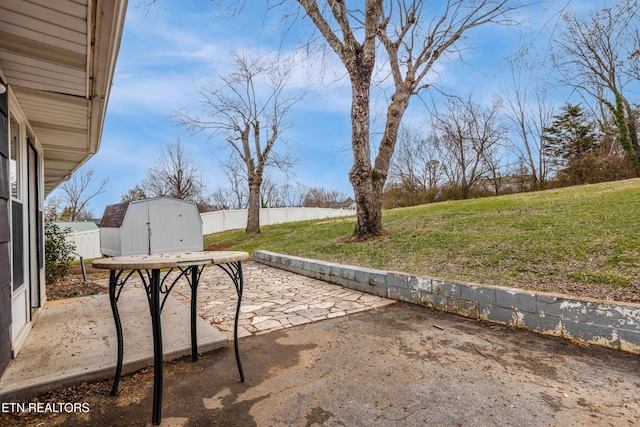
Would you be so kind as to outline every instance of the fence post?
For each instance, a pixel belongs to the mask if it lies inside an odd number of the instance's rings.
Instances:
[[[84,261],[84,257],[82,256],[80,256],[80,262],[82,273],[83,279],[83,283],[86,283],[87,281],[86,269],[85,266]]]

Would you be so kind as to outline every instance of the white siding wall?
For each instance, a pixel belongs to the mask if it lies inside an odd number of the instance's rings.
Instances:
[[[260,210],[260,217],[261,225],[267,225],[291,222],[349,216],[354,216],[356,211],[345,209],[313,208],[269,208]],[[202,219],[203,235],[236,229],[246,229],[247,215],[247,210],[224,210],[199,214]],[[76,244],[78,254],[88,259],[101,257],[100,240],[100,231],[91,231],[89,232],[71,233],[67,236]],[[103,237],[110,238],[105,233],[106,229],[102,229]],[[76,241],[78,235],[83,235]]]
[[[118,229],[105,227],[98,230],[98,254],[104,253],[107,255],[114,256],[121,252],[122,246],[122,241],[120,237],[120,233]],[[103,248],[113,248],[113,253],[109,253],[111,252]]]
[[[76,251],[77,255],[75,259],[79,259],[80,255],[86,259],[99,258],[101,257],[100,248],[100,230],[92,230],[90,231],[77,232],[66,234],[66,240],[72,243],[76,246]]]

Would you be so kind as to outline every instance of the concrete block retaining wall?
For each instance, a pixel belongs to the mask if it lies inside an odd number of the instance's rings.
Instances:
[[[531,330],[536,332],[640,354],[640,304],[626,303],[616,303],[549,293],[539,293],[506,287],[478,285],[410,275],[404,273],[364,268],[285,255],[258,250],[253,253],[254,261],[356,290],[380,296],[421,305],[434,309],[473,318]]]

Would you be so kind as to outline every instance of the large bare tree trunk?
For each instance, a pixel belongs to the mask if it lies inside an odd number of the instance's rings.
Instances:
[[[362,13],[364,20],[364,36],[361,43],[357,40],[349,21],[350,13],[343,0],[328,3],[327,19],[315,0],[297,0],[344,64],[351,82],[352,96],[351,118],[352,122],[352,147],[354,163],[348,176],[353,187],[357,209],[357,218],[354,236],[359,239],[365,239],[382,234],[381,192],[377,192],[374,182],[375,178],[372,173],[370,143],[370,97],[372,76],[376,61],[376,40],[377,24],[382,13],[382,0],[367,0]],[[340,28],[340,39],[327,20],[333,18]]]
[[[382,231],[382,194],[396,142],[399,127],[411,96],[427,88],[429,84],[423,82],[434,65],[445,52],[455,50],[454,45],[467,29],[493,22],[507,22],[504,14],[513,8],[507,5],[509,0],[454,0],[446,2],[440,16],[427,16],[432,7],[423,0],[402,1],[398,0],[370,0],[355,2],[344,0],[296,0],[304,9],[307,15],[345,66],[351,82],[352,94],[352,146],[354,161],[349,176],[355,194],[357,210],[357,220],[354,235],[357,239],[366,239],[380,235]],[[395,89],[387,110],[387,119],[379,150],[372,167],[369,129],[372,74],[376,63],[376,40],[380,41],[387,54]]]
[[[261,189],[265,164],[260,160],[256,163],[253,157],[247,157],[247,173],[249,188],[249,195],[247,209],[247,222],[246,233],[256,234],[260,232],[260,218],[261,196]],[[259,124],[257,121],[254,130],[254,140],[258,147],[260,143],[260,131]],[[268,151],[267,154],[259,157],[266,158]],[[246,146],[248,151],[248,138]]]
[[[402,117],[409,104],[410,91],[397,91],[387,110],[387,117],[385,129],[373,168],[371,167],[369,147],[367,142],[366,150],[358,144],[353,143],[354,155],[354,165],[350,174],[350,181],[353,186],[356,198],[357,216],[355,235],[358,239],[367,239],[382,234],[382,196],[395,146]],[[363,112],[364,108],[357,106],[356,99],[362,99],[354,95],[354,101],[352,109],[352,117],[362,117],[356,109],[360,107]],[[356,141],[356,134],[361,128],[354,119],[353,124],[354,131],[352,141]],[[366,109],[367,119],[367,136],[369,131],[368,124],[369,107],[367,103]]]
[[[368,58],[371,64],[366,68],[359,64],[361,73],[350,73],[352,78],[352,149],[354,157],[354,162],[349,174],[349,178],[354,190],[357,213],[355,236],[360,239],[364,239],[381,234],[382,229],[381,194],[377,193],[374,184],[371,163],[370,140],[370,111],[369,98],[371,78],[375,57]]]
[[[255,233],[260,233],[260,189],[261,183],[257,182],[260,180],[254,178],[250,183],[249,188],[248,208],[246,233],[257,234]]]

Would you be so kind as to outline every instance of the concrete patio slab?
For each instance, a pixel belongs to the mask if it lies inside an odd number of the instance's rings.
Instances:
[[[17,357],[13,359],[0,379],[0,402],[85,381],[114,377],[117,357],[117,347],[115,326],[107,294],[80,298],[47,302],[42,313]],[[153,365],[153,341],[150,315],[146,295],[142,289],[134,288],[122,292],[118,305],[123,326],[124,346],[123,374]],[[188,307],[170,296],[162,312],[164,360],[174,359],[191,353],[190,332],[190,315]],[[199,317],[197,325],[199,352],[206,352],[228,345],[228,337]]]
[[[95,296],[48,302],[20,352],[0,378],[0,402],[31,396],[41,392],[96,379],[114,378],[117,355],[117,347],[114,322],[107,294]],[[379,308],[395,302],[391,300],[363,293],[250,261],[243,263],[244,289],[238,332],[240,337],[259,335],[321,320],[325,320]],[[233,323],[237,301],[237,295],[234,285],[224,271],[211,265],[203,271],[198,289],[198,336],[199,352],[204,353],[227,345],[233,337]],[[124,346],[123,374],[153,365],[153,343],[148,304],[140,279],[132,275],[124,289],[118,305],[123,326]],[[162,313],[164,360],[190,355],[190,324],[189,309],[191,290],[186,281],[182,280],[174,287]],[[108,279],[101,279],[96,282],[108,290]]]
[[[240,342],[246,379],[240,383],[231,346],[203,355],[196,364],[184,359],[165,364],[165,376],[162,427],[217,426],[257,427],[370,426],[399,427],[450,426],[479,427],[631,426],[640,425],[640,358],[636,355],[598,347],[583,347],[561,339],[463,318],[404,303],[396,303],[378,309],[243,338]],[[150,426],[153,378],[150,371],[125,377],[122,393],[116,397],[108,395],[109,382],[96,384],[97,390],[86,387],[72,398],[64,393],[47,395],[39,400],[58,404],[77,404],[86,409],[50,413],[26,412],[0,413],[0,425],[25,426]],[[14,403],[33,403],[33,399]]]

